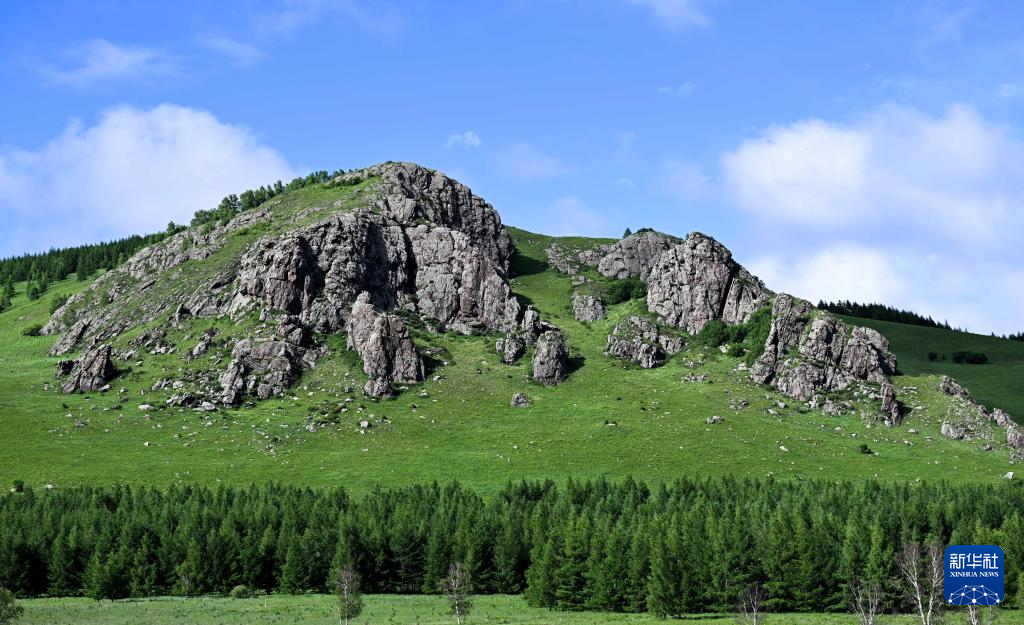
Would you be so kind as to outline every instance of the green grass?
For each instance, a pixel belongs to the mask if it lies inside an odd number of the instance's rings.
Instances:
[[[613,306],[607,319],[591,324],[577,323],[570,311],[570,280],[546,267],[544,249],[553,239],[512,229],[517,246],[513,290],[565,331],[573,357],[582,364],[563,385],[548,389],[530,380],[530,355],[514,366],[503,366],[494,350],[495,336],[434,335],[413,331],[419,347],[437,349],[440,364],[425,383],[412,385],[393,401],[374,401],[359,392],[365,380],[358,358],[345,350],[343,336],[321,337],[332,349],[284,396],[237,409],[206,413],[163,406],[174,391],[151,391],[154,380],[180,378],[230,351],[230,319],[196,319],[168,335],[184,352],[191,349],[202,330],[214,324],[222,328],[222,342],[201,362],[189,362],[176,355],[139,354],[107,394],[63,396],[54,385],[55,358],[46,356],[56,337],[26,337],[22,328],[47,320],[50,298],[86,287],[73,281],[57,282],[43,298],[31,303],[19,292],[11,309],[0,316],[0,439],[8,441],[0,467],[0,485],[20,478],[32,486],[126,482],[159,486],[174,483],[262,483],[270,480],[303,485],[343,485],[357,492],[375,487],[457,479],[483,493],[492,492],[508,481],[632,476],[655,482],[686,475],[812,478],[948,479],[955,481],[995,481],[1012,468],[1003,439],[995,452],[981,453],[976,444],[953,441],[938,434],[949,400],[937,392],[937,376],[912,369],[901,354],[901,368],[909,374],[895,380],[907,402],[919,407],[901,428],[876,427],[856,416],[826,417],[749,381],[746,372],[735,370],[742,359],[699,350],[679,354],[657,369],[646,371],[603,355],[607,336],[618,319],[630,314],[646,314],[642,299]],[[283,204],[293,219],[309,219],[334,201],[316,194],[351,191],[311,189]],[[528,409],[511,409],[509,399],[522,391],[535,403]],[[709,383],[683,383],[689,373],[709,373]],[[323,418],[324,406],[345,406],[347,411]],[[709,426],[704,420],[713,415],[725,416],[725,423]],[[257,319],[249,317],[240,322],[250,330],[259,330]],[[597,240],[573,238],[574,246],[596,245]],[[748,400],[746,409],[730,410],[731,401]],[[365,418],[375,426],[363,434],[357,424]],[[994,372],[1003,367],[999,360],[978,370]],[[146,414],[137,407],[146,402],[159,407]],[[245,242],[258,233],[248,232],[234,235]],[[122,348],[139,329],[116,341]],[[863,442],[876,454],[858,453]],[[905,348],[897,334],[897,354]],[[994,361],[1003,356],[989,348]]]
[[[913,376],[946,374],[960,381],[980,403],[1005,410],[1020,422],[1024,422],[1024,342],[1014,341],[983,335],[926,327],[850,317],[848,321],[877,329],[888,338],[897,357],[899,371]],[[952,363],[951,354],[956,351],[974,351],[988,355],[989,363],[982,365]],[[928,361],[928,352],[934,352],[940,356],[940,360]]]
[[[211,598],[163,598],[110,602],[97,602],[86,599],[41,599],[21,601],[26,613],[18,625],[135,625],[140,622],[149,625],[264,625],[277,624],[300,625],[326,625],[339,623],[334,597],[322,595],[274,595],[249,599]],[[468,625],[481,624],[534,625],[592,625],[649,624],[672,622],[645,614],[615,614],[588,612],[558,612],[528,607],[521,597],[510,596],[475,597],[473,611],[464,622]],[[447,625],[455,622],[441,596],[366,596],[364,613],[353,622],[358,625]],[[844,625],[856,623],[855,616],[844,614],[769,614],[765,625]],[[997,622],[1003,625],[1024,624],[1024,611],[1006,610],[999,613]],[[694,622],[713,624],[736,623],[731,615],[695,615]],[[891,625],[912,625],[916,621],[910,616],[894,617],[883,617],[882,622]],[[968,622],[961,611],[950,615],[947,623],[958,625]]]

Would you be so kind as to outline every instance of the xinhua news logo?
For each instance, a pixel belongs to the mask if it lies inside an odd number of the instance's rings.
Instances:
[[[945,549],[945,568],[944,591],[946,602],[955,605],[996,605],[1001,603],[1004,597],[1004,553],[1000,547],[992,545],[954,545]]]

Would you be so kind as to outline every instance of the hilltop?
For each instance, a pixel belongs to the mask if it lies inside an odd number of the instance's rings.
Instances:
[[[5,440],[19,440],[0,477],[37,484],[285,481],[355,487],[455,478],[490,491],[509,479],[642,475],[651,480],[694,475],[909,479],[996,480],[1012,469],[1024,441],[1005,411],[1015,400],[978,380],[965,388],[921,365],[904,340],[902,326],[838,317],[770,288],[734,261],[727,247],[705,234],[671,235],[644,230],[621,240],[549,237],[504,226],[491,204],[441,173],[407,163],[389,163],[336,176],[275,195],[246,210],[173,233],[87,284],[62,280],[50,286],[51,295],[32,302],[19,293],[0,318],[0,396],[10,408],[0,425]],[[70,296],[69,301],[49,315],[50,296]],[[22,329],[41,322],[43,336],[22,336]]]

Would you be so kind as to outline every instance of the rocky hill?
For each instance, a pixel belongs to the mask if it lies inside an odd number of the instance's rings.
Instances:
[[[327,360],[357,356],[364,375],[361,392],[371,398],[392,398],[408,385],[444,376],[449,356],[429,336],[485,336],[510,374],[525,359],[532,382],[554,388],[596,364],[582,356],[551,307],[539,307],[516,289],[516,279],[532,270],[494,208],[461,184],[437,172],[409,163],[388,163],[338,176],[298,198],[286,193],[223,224],[189,228],[143,250],[78,293],[52,315],[41,333],[57,337],[50,354],[68,358],[57,364],[60,393],[111,393],[118,380],[152,357],[181,364],[151,385],[165,407],[210,412],[286,396],[305,373]],[[565,277],[572,289],[560,302],[580,325],[599,327],[612,310],[624,310],[621,297],[610,295],[624,285],[641,285],[645,298],[628,297],[630,314],[616,313],[602,358],[655,370],[676,357],[689,363],[716,348],[740,359],[734,370],[753,388],[766,388],[824,415],[852,414],[881,426],[898,427],[916,410],[916,391],[893,383],[898,364],[885,337],[871,328],[852,325],[791,295],[776,293],[735,261],[729,250],[713,238],[696,232],[682,238],[645,230],[613,242],[545,239],[546,264]],[[1008,446],[1011,454],[1024,455],[1024,434],[1003,412],[984,409],[951,380],[940,385],[951,403],[940,430],[948,437]],[[512,405],[528,406],[527,386]]]

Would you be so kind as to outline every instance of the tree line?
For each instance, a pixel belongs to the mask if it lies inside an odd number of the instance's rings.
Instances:
[[[817,308],[837,314],[855,317],[886,321],[950,330],[958,332],[969,332],[965,329],[952,327],[947,321],[939,322],[928,316],[924,316],[917,313],[877,303],[865,304],[848,301],[833,302],[819,301]],[[992,332],[992,337],[1024,342],[1024,332],[1012,333],[1000,336]]]
[[[375,593],[435,593],[441,588],[453,562],[462,563],[476,593],[524,593],[531,605],[568,610],[592,609],[663,614],[732,610],[740,591],[755,585],[765,592],[764,608],[770,611],[845,611],[851,582],[858,579],[889,589],[886,607],[899,607],[897,553],[908,543],[998,544],[1006,551],[1007,593],[1015,591],[1024,557],[1024,489],[1012,485],[893,484],[872,482],[742,480],[724,479],[680,480],[654,489],[636,481],[511,483],[487,498],[457,484],[410,486],[352,496],[340,488],[311,489],[274,485],[235,487],[172,486],[165,491],[144,487],[115,486],[12,492],[0,499],[0,584],[21,596],[83,595],[99,599],[149,595],[227,593],[237,585],[268,592],[332,591],[332,575],[346,567],[358,574],[363,591]]]

